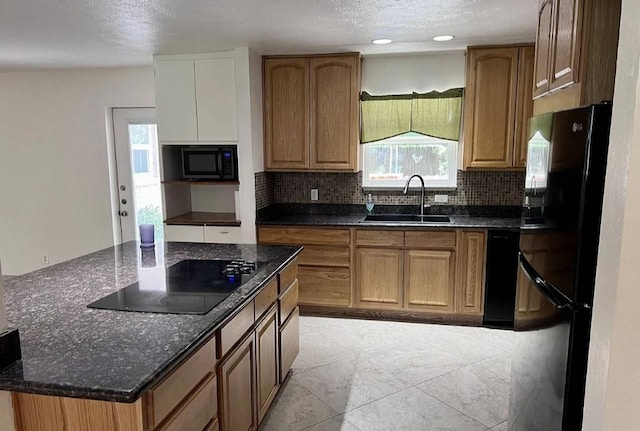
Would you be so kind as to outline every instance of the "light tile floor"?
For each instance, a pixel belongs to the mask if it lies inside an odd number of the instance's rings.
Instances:
[[[515,332],[472,327],[312,317],[303,316],[300,320],[300,353],[293,365],[293,375],[288,379],[261,425],[260,431],[454,431],[507,430],[507,425],[511,351],[516,336]]]

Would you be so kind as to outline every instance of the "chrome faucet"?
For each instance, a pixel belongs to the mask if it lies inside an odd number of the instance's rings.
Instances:
[[[414,174],[408,179],[405,185],[403,193],[406,195],[408,191],[409,185],[411,181],[414,177],[416,177],[420,180],[421,184],[421,188],[420,209],[420,215],[424,217],[425,197],[425,185],[424,180],[421,175],[417,174]]]

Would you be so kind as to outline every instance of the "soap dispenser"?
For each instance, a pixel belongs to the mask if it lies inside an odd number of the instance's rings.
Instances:
[[[366,202],[366,207],[368,215],[373,213],[374,204],[372,196],[372,194],[368,194],[368,196]]]

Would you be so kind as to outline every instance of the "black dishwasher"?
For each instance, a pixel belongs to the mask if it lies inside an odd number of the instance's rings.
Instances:
[[[489,230],[488,235],[484,313],[483,324],[490,326],[513,328],[515,305],[519,239],[519,233],[513,231]]]

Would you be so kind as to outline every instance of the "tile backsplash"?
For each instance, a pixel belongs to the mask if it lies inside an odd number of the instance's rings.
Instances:
[[[401,190],[393,191],[366,191],[362,189],[362,173],[321,173],[289,172],[261,172],[255,174],[256,186],[256,205],[258,210],[275,203],[311,203],[310,190],[315,187],[319,192],[318,203],[347,204],[364,204],[368,193],[371,193],[376,204],[392,205],[412,205],[417,203],[420,191],[410,191],[407,195],[403,195]],[[488,205],[521,206],[525,172],[479,171],[458,171],[456,190],[426,191],[426,202],[434,204],[434,194],[444,194],[448,196],[447,205]]]

